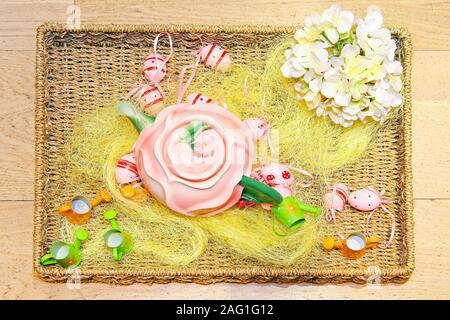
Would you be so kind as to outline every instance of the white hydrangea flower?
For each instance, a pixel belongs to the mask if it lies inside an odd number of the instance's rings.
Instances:
[[[380,12],[373,10],[368,12],[364,20],[358,20],[358,25],[356,29],[356,33],[358,45],[363,49],[366,55],[379,55],[388,57],[389,61],[393,61],[394,59],[396,47],[395,41],[391,37],[391,32],[386,28],[382,28],[383,18]]]
[[[342,11],[339,5],[333,5],[328,9],[323,12],[322,17],[322,21],[324,28],[325,34],[330,42],[334,44],[338,42],[340,35],[349,32],[352,27],[354,21],[354,17],[352,12],[348,11]]]
[[[320,38],[320,36],[323,31],[323,29],[320,24],[321,20],[321,16],[310,16],[305,19],[305,21],[304,28],[300,29],[297,29],[296,33],[295,33],[294,37],[299,43],[310,41],[315,41]]]
[[[322,12],[322,16],[313,16],[306,18],[304,27],[296,31],[292,47],[285,51],[286,60],[281,69],[282,74],[288,78],[296,78],[298,82],[294,86],[298,98],[303,101],[310,110],[314,110],[317,116],[330,118],[333,122],[344,127],[349,127],[356,121],[361,121],[365,123],[371,121],[384,121],[391,108],[400,106],[403,101],[401,93],[403,85],[402,80],[403,67],[400,62],[395,60],[396,45],[389,30],[383,27],[383,18],[378,9],[369,8],[367,14],[364,19],[356,19],[350,11],[343,11],[337,4]]]

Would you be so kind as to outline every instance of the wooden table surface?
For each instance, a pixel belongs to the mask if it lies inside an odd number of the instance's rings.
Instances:
[[[2,244],[0,255],[0,295],[2,299],[110,299],[119,298],[150,299],[191,298],[200,299],[273,299],[360,298],[377,299],[450,298],[450,139],[450,65],[450,1],[417,0],[413,1],[339,1],[344,8],[351,9],[358,15],[363,15],[368,5],[380,6],[388,24],[397,24],[407,27],[412,34],[414,51],[413,56],[413,161],[415,220],[416,268],[410,280],[402,285],[389,284],[378,287],[349,284],[339,285],[219,284],[206,286],[193,284],[139,285],[121,287],[101,284],[82,284],[81,290],[70,290],[63,284],[48,284],[34,278],[32,272],[33,179],[34,169],[34,83],[35,35],[36,27],[45,21],[66,22],[75,5],[80,11],[81,23],[189,23],[212,24],[300,24],[307,15],[321,12],[336,1],[290,0],[201,0],[130,1],[70,0],[22,0],[16,1],[0,0],[0,177],[0,237]]]

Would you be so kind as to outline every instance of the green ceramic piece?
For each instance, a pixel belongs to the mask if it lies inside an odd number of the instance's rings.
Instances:
[[[117,216],[117,212],[114,210],[109,210],[104,213],[105,220],[109,221],[111,225],[112,229],[108,230],[104,235],[104,238],[106,246],[112,249],[113,257],[115,261],[120,261],[124,255],[132,251],[133,245],[133,240],[130,234],[121,230],[115,218]]]
[[[88,239],[88,232],[86,230],[82,228],[77,228],[75,232],[76,239],[81,240],[79,241],[84,241]]]
[[[301,202],[296,199],[295,196],[290,196],[285,198],[284,198],[282,202],[276,206],[272,206],[272,211],[279,220],[287,227],[293,229],[300,227],[305,221],[304,212],[310,213],[316,216],[320,215],[321,211],[321,208],[311,206]]]
[[[129,233],[116,230],[112,229],[107,231],[104,236],[105,242],[108,247],[112,249],[114,260],[118,261],[126,254],[132,251],[133,245],[133,241],[131,236]]]
[[[141,111],[135,109],[134,105],[127,101],[119,101],[116,107],[117,111],[122,115],[127,116],[131,122],[132,122],[136,129],[140,133],[144,129],[152,125],[155,121],[155,117],[150,116]]]
[[[115,218],[117,216],[117,212],[114,210],[112,209],[105,212],[104,211],[104,216],[105,220],[109,221],[111,225],[111,227],[115,230],[120,230],[119,226]]]
[[[305,221],[305,217],[301,210],[299,203],[294,196],[290,196],[283,199],[282,202],[277,205],[272,207],[272,211],[277,218],[287,227],[293,229],[300,227]]]
[[[45,255],[40,259],[40,263],[45,266],[57,264],[64,268],[74,268],[78,266],[82,261],[81,242],[88,239],[88,232],[84,229],[80,228],[75,231],[76,238],[73,244],[69,244],[61,241],[57,241],[52,244],[50,251],[50,253]]]
[[[115,210],[111,209],[112,210],[105,211],[104,214],[104,219],[109,221],[109,220],[113,219],[117,216],[117,212]]]
[[[265,203],[273,205],[279,204],[283,199],[283,198],[279,192],[273,188],[265,184],[247,176],[243,176],[239,183],[244,186],[243,193],[241,197],[249,201],[257,203]]]
[[[322,210],[322,209],[318,207],[314,207],[301,202],[298,202],[299,207],[301,211],[307,212],[315,216],[319,216],[321,214]]]

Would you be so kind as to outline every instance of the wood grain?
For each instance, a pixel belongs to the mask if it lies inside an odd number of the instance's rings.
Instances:
[[[187,0],[183,1],[171,0],[162,1],[144,0],[121,1],[107,0],[76,0],[75,3],[81,7],[81,19],[83,23],[91,22],[128,23],[157,23],[161,22],[172,23],[227,24],[246,24],[297,25],[302,23],[307,15],[318,14],[333,4],[340,3],[343,8],[351,10],[358,16],[364,16],[368,6],[375,5],[381,9],[385,17],[385,23],[392,25],[401,25],[407,27],[413,35],[414,46],[418,50],[450,50],[450,43],[448,39],[450,35],[450,3],[446,1],[429,1],[425,0],[405,1],[392,1],[388,0],[378,1],[363,0],[355,1],[309,0],[305,1],[291,0],[278,1],[272,0],[263,0],[257,1],[251,0],[205,1]]]
[[[355,1],[338,1],[346,8],[362,14],[370,3],[377,5],[383,10],[387,23],[404,25],[412,32],[414,52],[413,61],[413,165],[415,208],[416,270],[409,281],[402,285],[386,285],[381,288],[352,285],[259,285],[255,284],[243,285],[220,284],[207,286],[174,284],[146,286],[113,287],[101,284],[83,284],[81,290],[70,290],[64,285],[48,284],[33,278],[31,258],[32,238],[34,150],[34,59],[36,26],[48,20],[65,22],[67,18],[66,9],[74,0],[19,0],[0,2],[0,107],[0,233],[7,244],[0,254],[0,298],[7,299],[37,298],[42,299],[115,299],[119,298],[142,299],[194,298],[201,299],[213,298],[217,299],[248,298],[259,299],[286,298],[305,299],[322,298],[433,299],[450,298],[450,268],[450,254],[447,248],[450,238],[450,182],[450,145],[446,141],[449,134],[450,72],[450,1]],[[216,24],[300,24],[306,15],[320,12],[335,1],[259,0],[200,1],[190,0],[143,1],[75,0],[80,7],[82,22],[97,23],[193,23]],[[430,240],[430,235],[439,235],[438,240]]]
[[[16,52],[0,51],[0,58],[3,63],[0,68],[0,142],[1,146],[0,159],[0,173],[3,178],[0,183],[0,200],[33,200],[34,148],[34,53],[30,51]]]
[[[392,284],[377,286],[355,285],[351,284],[339,285],[310,285],[306,284],[290,285],[266,284],[217,284],[213,285],[179,284],[154,285],[150,286],[137,284],[132,286],[114,287],[103,284],[81,284],[81,290],[70,290],[63,284],[49,284],[33,278],[31,273],[32,251],[32,236],[30,232],[32,226],[33,202],[0,201],[0,233],[8,245],[3,247],[0,268],[0,299],[32,298],[43,299],[183,299],[274,299],[349,299],[353,298],[368,299],[378,298],[391,299],[439,299],[450,298],[448,288],[450,284],[450,270],[448,266],[450,255],[447,244],[450,243],[450,220],[447,215],[450,210],[450,200],[419,200],[415,203],[416,257],[416,270],[410,280],[401,286]],[[429,238],[431,234],[439,235],[439,240]]]
[[[28,1],[21,0],[17,1],[3,1],[0,5],[0,34],[0,50],[9,50],[34,51],[36,39],[35,41],[36,28],[45,21],[51,21],[66,22],[68,15],[67,10],[69,6],[74,4],[74,0],[50,0]]]
[[[450,119],[449,105],[450,99],[445,102],[437,100],[428,100],[430,101],[416,102],[413,106],[413,178],[414,199],[437,199],[448,198],[450,195],[450,186],[449,182],[450,172],[450,144],[446,143],[446,137],[448,134]]]

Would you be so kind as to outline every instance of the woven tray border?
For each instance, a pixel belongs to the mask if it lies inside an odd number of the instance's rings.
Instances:
[[[63,24],[46,23],[37,28],[35,124],[35,189],[33,249],[33,267],[35,275],[46,281],[55,282],[65,282],[72,272],[61,268],[46,268],[40,265],[39,258],[43,254],[42,250],[43,244],[40,235],[45,231],[44,210],[43,205],[46,176],[46,167],[44,149],[45,142],[47,138],[46,121],[46,107],[49,96],[46,90],[46,76],[45,33],[50,32],[72,32],[76,33],[91,32],[191,32],[216,33],[222,32],[239,33],[293,33],[297,26],[261,26],[179,25],[119,25],[87,24],[78,29],[68,29]],[[126,269],[114,270],[91,270],[83,271],[81,275],[81,282],[101,282],[127,285],[135,283],[147,283],[192,282],[202,284],[209,284],[218,282],[245,283],[253,282],[260,283],[274,282],[281,283],[309,282],[316,283],[341,283],[345,282],[366,283],[368,278],[372,275],[367,268],[349,268],[295,269],[253,267],[241,269],[220,268],[213,270],[197,270],[189,268],[175,270],[168,268],[153,269],[135,271]],[[400,37],[403,41],[404,89],[403,124],[402,122],[403,136],[404,175],[401,182],[403,187],[405,218],[405,231],[404,244],[407,251],[405,264],[401,266],[383,268],[380,275],[383,282],[403,283],[409,278],[415,267],[414,248],[413,197],[412,190],[412,139],[411,70],[412,48],[410,35],[405,28],[391,27],[392,33]]]

